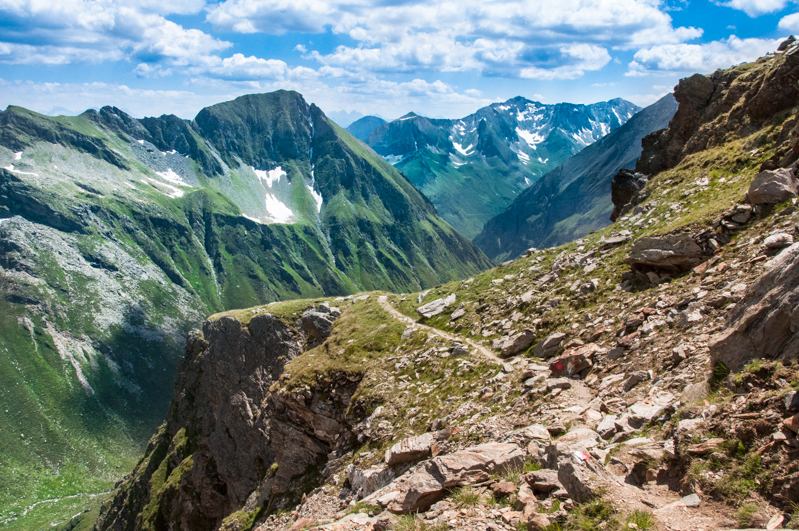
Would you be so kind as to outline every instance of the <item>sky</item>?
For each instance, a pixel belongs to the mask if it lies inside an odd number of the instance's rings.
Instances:
[[[49,114],[73,114],[111,104],[137,117],[171,114],[192,119],[201,108],[246,94],[285,89],[296,90],[344,125],[356,116],[374,114],[392,120],[410,111],[430,117],[461,118],[488,104],[518,96],[545,103],[590,103],[621,97],[644,107],[670,91],[680,78],[750,61],[771,51],[789,34],[799,34],[799,0],[229,0],[0,0],[0,109],[12,104]]]

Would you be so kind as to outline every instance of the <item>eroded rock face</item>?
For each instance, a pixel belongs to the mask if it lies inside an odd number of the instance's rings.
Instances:
[[[712,338],[709,344],[712,363],[722,362],[733,371],[739,371],[750,361],[757,358],[794,360],[799,358],[799,336],[795,333],[799,328],[799,244],[794,244],[776,257],[770,265],[770,271],[746,290],[743,301],[734,308],[727,319],[727,328]]]
[[[628,255],[624,261],[634,267],[650,267],[655,269],[676,272],[686,271],[702,263],[706,258],[702,248],[697,243],[687,232],[662,236],[640,238],[634,242]]]
[[[280,378],[287,363],[302,353],[305,334],[268,314],[259,314],[246,325],[231,317],[206,322],[202,332],[191,333],[179,368],[174,395],[164,428],[151,442],[143,459],[128,482],[123,484],[98,520],[97,529],[131,530],[140,528],[147,517],[170,523],[170,530],[199,531],[216,529],[222,518],[243,506],[249,498],[256,496],[267,506],[289,492],[294,478],[323,463],[327,454],[349,441],[350,427],[346,411],[359,382],[343,377],[324,384],[337,391],[328,396],[309,388],[300,393],[270,392],[270,386]],[[150,479],[157,468],[165,466],[168,486],[155,502],[149,495]]]
[[[609,220],[614,222],[619,218],[623,209],[632,203],[641,190],[643,190],[647,182],[647,177],[643,174],[627,169],[621,169],[611,181],[611,197],[614,207]]]

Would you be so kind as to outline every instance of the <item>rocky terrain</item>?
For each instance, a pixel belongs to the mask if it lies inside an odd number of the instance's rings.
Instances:
[[[107,492],[124,470],[130,470],[167,410],[186,334],[210,314],[232,308],[300,298],[351,294],[363,290],[415,291],[473,274],[491,266],[487,257],[437,215],[433,206],[392,166],[326,118],[323,112],[294,91],[246,96],[201,110],[193,122],[170,116],[137,120],[112,106],[73,117],[47,117],[13,106],[0,113],[0,434],[0,524],[16,529],[33,529],[72,516],[93,495]]]
[[[504,211],[523,191],[569,158],[621,126],[641,109],[622,99],[586,105],[564,103],[549,105],[517,97],[504,102],[493,104],[459,120],[431,119],[410,113],[398,119],[374,128],[364,141],[406,175],[413,184],[432,201],[442,217],[468,238],[473,238],[479,234],[485,222]],[[633,149],[640,149],[640,143],[636,142]]]
[[[795,310],[799,278],[799,211],[797,207],[797,97],[775,104],[771,94],[796,92],[799,45],[781,53],[705,77],[683,80],[675,91],[680,107],[668,130],[647,138],[639,165],[614,186],[615,224],[561,247],[530,251],[489,271],[412,294],[376,292],[273,304],[214,315],[188,340],[167,421],[153,437],[142,460],[97,511],[74,518],[63,529],[394,530],[648,530],[786,529],[799,527],[799,469],[795,458],[799,449],[799,373]]]

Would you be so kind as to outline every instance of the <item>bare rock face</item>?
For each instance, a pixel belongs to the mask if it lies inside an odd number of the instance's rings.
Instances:
[[[703,262],[706,258],[702,248],[697,243],[687,232],[662,236],[640,238],[634,242],[625,262],[634,267],[646,267],[673,272],[687,271]]]
[[[614,207],[609,220],[614,222],[620,217],[623,209],[628,205],[637,203],[634,199],[638,196],[640,191],[644,189],[647,182],[647,178],[644,174],[622,168],[613,178],[611,182],[611,197]]]
[[[748,202],[755,205],[760,204],[775,204],[780,203],[797,196],[797,183],[793,169],[789,168],[784,169],[770,170],[766,170],[759,173],[752,182],[746,196]]]
[[[757,358],[794,360],[799,358],[799,336],[795,333],[799,328],[799,244],[795,244],[783,251],[770,263],[770,271],[746,290],[743,301],[734,308],[728,317],[726,329],[712,337],[709,345],[712,363],[723,362],[731,371],[739,371],[750,361]]]
[[[333,399],[315,389],[306,388],[302,393],[271,392],[270,387],[280,378],[286,363],[301,354],[307,328],[295,329],[268,314],[256,315],[246,326],[232,316],[205,322],[203,331],[190,334],[183,360],[179,363],[174,395],[165,425],[152,441],[131,477],[118,488],[111,503],[102,510],[96,529],[140,529],[148,517],[168,522],[172,529],[183,531],[210,531],[218,528],[222,518],[243,506],[256,495],[266,506],[290,492],[293,479],[323,462],[328,454],[349,441],[351,420],[347,416],[350,400],[359,384],[344,377],[323,384],[336,391]],[[149,493],[151,476],[160,468],[166,469],[165,487],[155,499]],[[331,312],[313,312],[305,315],[317,322],[320,313],[333,326]],[[317,338],[324,340],[324,328],[316,327]]]

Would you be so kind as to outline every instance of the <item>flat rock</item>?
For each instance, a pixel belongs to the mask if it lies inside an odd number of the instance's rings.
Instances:
[[[426,433],[422,435],[410,437],[402,440],[386,450],[385,457],[385,461],[387,465],[392,466],[411,461],[417,460],[428,456],[432,445],[435,441],[435,436],[431,433]]]
[[[555,470],[543,469],[541,470],[525,473],[524,478],[534,493],[544,494],[548,494],[563,488],[562,484],[558,478],[558,472]]]
[[[417,308],[417,312],[425,318],[430,318],[436,315],[443,313],[445,309],[456,302],[457,297],[454,293],[445,298],[437,299]]]
[[[687,232],[669,235],[640,238],[633,243],[625,262],[634,267],[646,266],[673,272],[686,271],[702,263],[705,259],[702,249]]]

